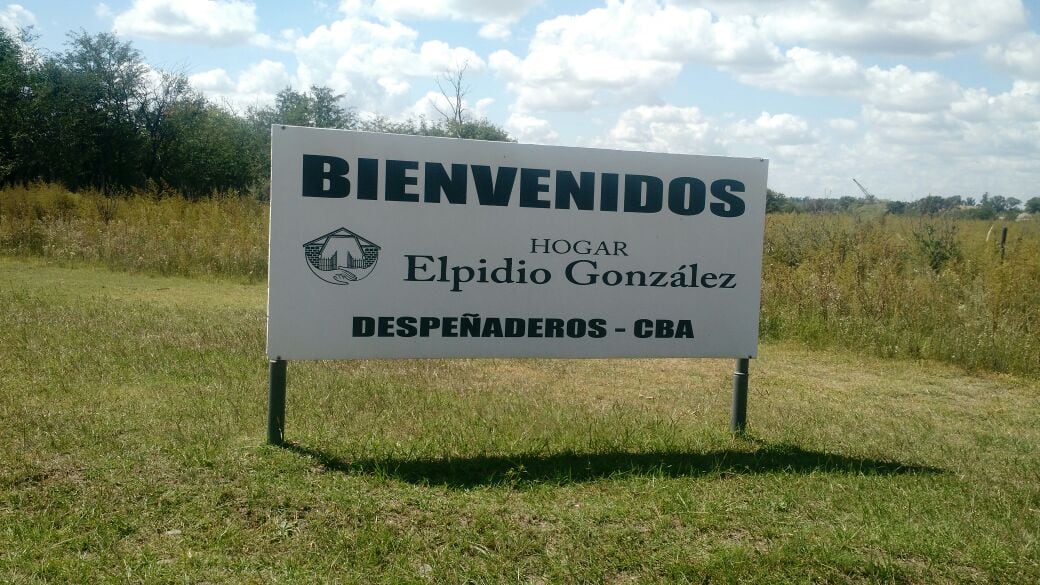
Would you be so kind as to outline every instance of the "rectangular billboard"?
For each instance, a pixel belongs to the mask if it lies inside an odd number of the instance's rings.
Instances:
[[[663,154],[276,126],[272,128],[272,156],[267,355],[272,359],[496,357],[755,357],[757,350],[767,166],[765,159]]]

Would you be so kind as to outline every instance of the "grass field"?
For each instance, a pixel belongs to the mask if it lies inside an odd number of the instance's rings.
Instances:
[[[975,374],[932,362],[900,361],[767,342],[752,365],[749,437],[733,438],[727,431],[731,360],[500,360],[313,362],[289,364],[288,449],[265,447],[264,286],[213,280],[143,276],[0,257],[0,583],[447,582],[506,583],[757,582],[1037,583],[1040,577],[1040,381],[1011,375]]]

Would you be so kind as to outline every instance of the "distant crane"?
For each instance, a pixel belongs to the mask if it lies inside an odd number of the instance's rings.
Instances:
[[[877,198],[867,190],[859,181],[854,178],[852,178],[853,181],[857,186],[863,193],[866,199],[870,200],[874,200]]]

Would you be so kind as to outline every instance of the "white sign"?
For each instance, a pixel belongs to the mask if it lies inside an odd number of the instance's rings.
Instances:
[[[277,126],[273,127],[268,318],[268,356],[273,359],[397,358],[406,357],[654,357],[677,356],[755,357],[757,351],[767,160],[572,148]]]

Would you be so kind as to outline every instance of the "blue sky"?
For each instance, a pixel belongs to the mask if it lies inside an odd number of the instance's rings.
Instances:
[[[436,117],[438,76],[465,63],[468,110],[503,126],[522,142],[770,158],[770,187],[794,196],[858,195],[853,176],[882,198],[913,199],[929,194],[979,196],[984,192],[1025,198],[1040,195],[1040,45],[1037,2],[1014,0],[727,0],[622,0],[575,2],[456,0],[365,0],[286,2],[235,0],[108,0],[104,2],[25,1],[5,4],[0,0],[0,26],[34,26],[42,49],[61,51],[68,30],[110,31],[133,43],[155,68],[182,70],[201,92],[236,109],[268,103],[283,86],[327,85],[346,95],[343,103],[365,116]]]

